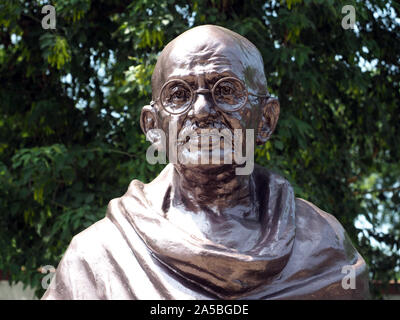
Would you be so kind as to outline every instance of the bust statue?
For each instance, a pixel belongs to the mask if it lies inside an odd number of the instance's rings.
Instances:
[[[169,43],[159,56],[152,78],[153,102],[143,108],[140,121],[143,130],[147,137],[160,151],[164,150],[170,162],[154,181],[146,184],[134,179],[123,197],[110,200],[105,217],[74,237],[57,268],[55,279],[41,299],[363,299],[368,297],[368,274],[365,262],[353,246],[341,224],[332,216],[309,202],[295,197],[291,185],[284,178],[257,165],[251,165],[251,155],[247,154],[247,163],[237,161],[237,153],[245,148],[250,153],[255,144],[261,145],[267,141],[277,124],[280,108],[278,100],[268,94],[262,58],[258,50],[250,41],[236,33],[218,26],[206,25],[188,30]],[[244,133],[234,144],[222,144],[222,139],[218,138],[201,144],[200,150],[193,147],[203,138],[215,137],[216,132],[223,137],[231,133]],[[211,149],[217,161],[209,163],[200,161],[211,155]],[[176,147],[175,156],[172,148],[165,148],[165,140]]]

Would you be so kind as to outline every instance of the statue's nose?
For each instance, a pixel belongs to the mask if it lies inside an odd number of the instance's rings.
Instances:
[[[195,99],[192,110],[191,109],[192,116],[196,117],[199,120],[208,118],[211,115],[216,113],[215,108],[214,109],[212,98],[210,93],[197,92],[196,99]]]

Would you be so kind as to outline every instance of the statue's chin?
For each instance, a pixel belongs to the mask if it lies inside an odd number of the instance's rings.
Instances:
[[[235,176],[235,169],[239,166],[236,164],[185,164],[178,163],[173,166],[186,177],[192,177],[191,180],[201,179],[201,177],[205,174],[209,176],[214,178],[218,175],[222,174]]]

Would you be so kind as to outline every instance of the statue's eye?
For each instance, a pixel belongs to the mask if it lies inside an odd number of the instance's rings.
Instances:
[[[214,89],[214,96],[216,104],[219,108],[229,112],[239,109],[246,103],[247,92],[244,86],[240,80],[236,79],[228,78],[230,79],[224,79],[217,83]]]
[[[224,81],[219,84],[218,85],[215,90],[216,95],[220,97],[228,97],[236,94],[237,93],[237,89],[234,83],[233,83],[229,81]]]
[[[184,104],[190,100],[191,95],[190,91],[186,88],[178,85],[170,89],[169,94],[169,99],[168,97],[169,102],[179,105]]]
[[[160,93],[160,100],[163,107],[167,112],[174,114],[185,111],[189,107],[193,97],[193,93],[191,88],[189,84],[182,80],[175,79],[177,80],[172,80],[166,83],[163,87]]]

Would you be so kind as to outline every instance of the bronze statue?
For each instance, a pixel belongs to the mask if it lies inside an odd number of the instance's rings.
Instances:
[[[224,163],[199,164],[170,160],[173,156],[169,150],[165,150],[171,163],[149,185],[133,179],[124,197],[110,200],[106,217],[74,237],[57,269],[54,283],[46,292],[42,299],[363,299],[368,297],[368,274],[365,262],[353,246],[340,223],[332,216],[306,201],[295,197],[292,189],[287,180],[257,165],[249,174],[237,174],[237,169],[244,166],[235,161]],[[142,110],[141,125],[149,140],[155,145],[161,145],[157,129],[166,132],[166,141],[174,141],[169,132],[171,125],[179,133],[184,132],[185,141],[198,142],[195,134],[201,135],[201,130],[210,128],[228,132],[253,130],[255,140],[243,139],[230,150],[266,142],[275,128],[279,114],[279,102],[268,94],[262,58],[256,47],[244,37],[222,27],[206,25],[191,29],[175,39],[166,46],[158,59],[152,78],[153,101]],[[178,139],[176,143],[178,155],[186,152],[189,159],[200,159],[207,150],[189,152]],[[212,148],[220,150],[221,145],[218,139]]]

